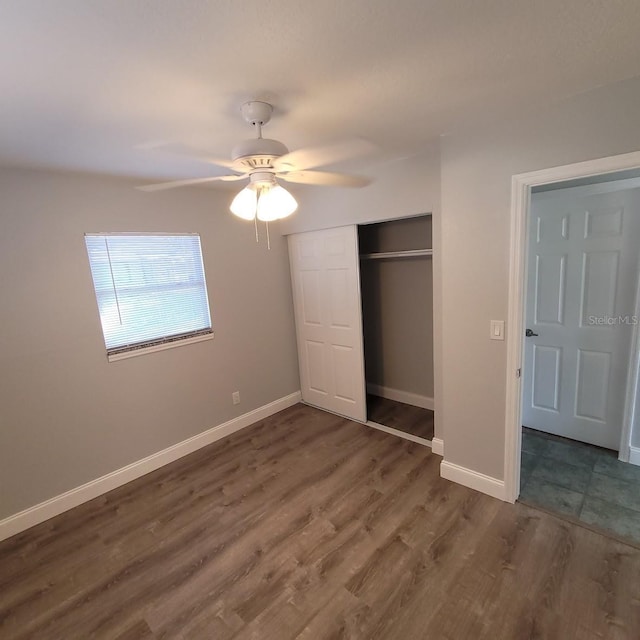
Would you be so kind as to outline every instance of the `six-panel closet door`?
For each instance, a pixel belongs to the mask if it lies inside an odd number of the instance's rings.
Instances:
[[[289,235],[289,250],[292,278],[302,397],[305,402],[362,422],[366,421],[366,401],[357,226],[346,226],[332,229]]]

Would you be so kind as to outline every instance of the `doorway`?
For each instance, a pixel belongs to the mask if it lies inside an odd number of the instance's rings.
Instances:
[[[640,482],[640,468],[628,464],[634,436],[635,402],[638,375],[637,282],[640,241],[640,153],[621,156],[514,177],[514,197],[512,211],[512,240],[508,358],[517,376],[508,380],[505,482],[508,495],[559,513],[640,542],[640,500],[636,499]]]
[[[362,225],[358,227],[364,349],[368,424],[399,436],[431,447],[434,431],[433,301],[432,240],[432,216],[427,214],[418,216]]]
[[[636,297],[640,240],[640,177],[578,186],[544,186],[532,190],[528,230],[527,282],[526,287],[522,417],[523,424],[533,429],[619,452],[624,418],[625,397],[636,308]]]

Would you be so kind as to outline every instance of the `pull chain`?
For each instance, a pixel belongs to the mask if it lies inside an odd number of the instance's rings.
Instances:
[[[270,244],[269,227],[269,223],[270,222],[266,221],[266,228],[267,242],[268,250],[270,250]]]

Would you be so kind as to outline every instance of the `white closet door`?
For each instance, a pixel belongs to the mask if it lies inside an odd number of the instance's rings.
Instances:
[[[362,422],[366,421],[366,404],[357,229],[354,225],[332,229],[296,234],[289,237],[289,252],[292,276],[302,396],[305,402]]]

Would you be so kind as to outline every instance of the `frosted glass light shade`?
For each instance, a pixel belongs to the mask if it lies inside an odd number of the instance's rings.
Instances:
[[[271,221],[289,216],[297,209],[298,205],[293,196],[284,188],[276,184],[269,189],[261,191],[260,195],[257,202],[257,216],[260,221]]]
[[[245,220],[252,220],[256,217],[257,202],[258,198],[255,188],[248,186],[241,190],[235,197],[230,205],[230,209],[233,214]]]

